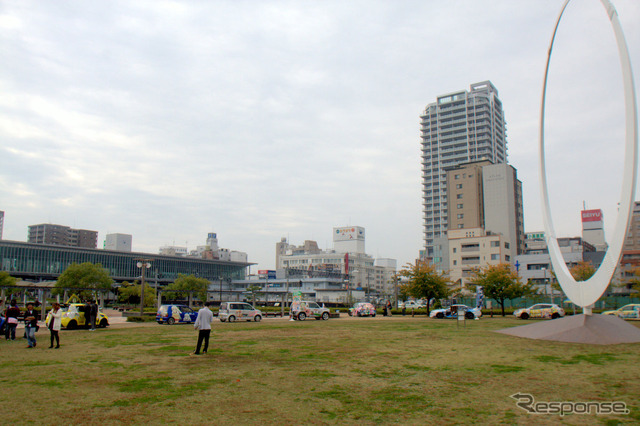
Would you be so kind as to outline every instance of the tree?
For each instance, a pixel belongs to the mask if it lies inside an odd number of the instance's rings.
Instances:
[[[250,286],[246,289],[251,293],[251,296],[252,304],[255,306],[259,292],[262,288],[261,286],[253,285],[254,286]]]
[[[571,269],[570,267],[570,272],[573,277],[576,281],[584,281],[588,280],[591,276],[595,274],[596,270],[592,263],[587,261],[582,261],[574,265]]]
[[[119,289],[118,301],[130,304],[140,304],[141,286],[136,280],[133,284],[124,281]],[[148,282],[145,282],[144,289],[144,306],[154,306],[156,298],[156,293],[155,289],[150,287]]]
[[[482,286],[485,297],[493,299],[500,304],[502,312],[502,316],[505,316],[504,305],[505,301],[516,298],[536,294],[530,283],[524,284],[521,283],[519,275],[513,270],[509,264],[500,264],[498,265],[489,265],[483,268],[476,269],[472,271],[474,276],[471,281],[471,286],[474,290],[478,286]]]
[[[207,292],[210,282],[206,279],[197,277],[194,275],[189,275],[179,274],[177,279],[172,283],[168,285],[166,289],[171,293],[174,293],[180,295],[189,295],[195,293],[198,299],[202,301],[207,301]]]
[[[87,262],[81,264],[73,263],[60,275],[55,286],[54,293],[61,294],[66,289],[75,289],[76,294],[85,299],[94,298],[97,291],[110,291],[113,284],[113,280],[109,275],[108,271],[99,264],[94,264]]]
[[[5,286],[15,286],[17,282],[17,278],[11,276],[8,272],[4,271],[0,271],[0,286],[4,287]],[[7,296],[11,296],[11,295],[19,292],[21,288],[5,288],[4,291]]]
[[[427,299],[427,316],[429,315],[430,309],[430,300],[434,298],[439,299],[446,298],[449,293],[448,285],[449,280],[444,273],[438,273],[433,265],[429,265],[426,261],[417,260],[415,264],[407,263],[399,273],[402,276],[407,278],[407,282],[403,284],[400,289],[400,294],[406,294],[418,299],[423,298]]]

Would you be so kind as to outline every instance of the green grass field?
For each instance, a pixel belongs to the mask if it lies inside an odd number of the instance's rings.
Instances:
[[[198,424],[389,424],[611,424],[640,422],[640,345],[593,346],[521,339],[491,332],[496,329],[525,324],[510,318],[483,318],[458,329],[456,321],[405,317],[387,318],[344,318],[327,321],[290,322],[286,320],[265,320],[260,323],[213,323],[212,346],[206,356],[188,356],[194,348],[197,335],[190,325],[127,324],[91,332],[83,330],[61,331],[61,350],[48,349],[48,330],[40,329],[37,349],[26,349],[25,340],[0,341],[1,424],[50,423],[81,424],[140,424],[163,423]],[[532,415],[517,407],[510,394],[529,393],[538,401],[624,401],[632,413],[618,416],[574,415]]]

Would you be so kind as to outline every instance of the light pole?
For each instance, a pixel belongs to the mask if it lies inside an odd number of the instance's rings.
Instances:
[[[151,266],[151,259],[137,259],[137,267],[142,269],[141,284],[141,290],[140,315],[143,316],[144,314],[144,291],[145,279],[146,269],[149,269]]]

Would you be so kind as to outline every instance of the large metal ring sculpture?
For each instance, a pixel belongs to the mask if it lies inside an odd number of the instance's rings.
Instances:
[[[553,269],[564,292],[573,303],[584,308],[588,315],[591,311],[590,307],[599,299],[606,289],[618,264],[631,215],[634,201],[637,172],[637,139],[638,135],[637,112],[633,75],[627,46],[616,10],[609,0],[600,0],[608,15],[614,31],[622,68],[625,108],[625,152],[622,190],[614,232],[609,247],[600,267],[590,279],[577,283],[567,268],[558,244],[551,216],[548,193],[544,149],[544,125],[546,92],[549,67],[555,37],[562,16],[570,0],[566,0],[558,17],[549,48],[543,86],[541,110],[539,151],[540,179],[545,234]]]

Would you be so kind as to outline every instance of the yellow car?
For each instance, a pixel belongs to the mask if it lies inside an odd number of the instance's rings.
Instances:
[[[66,307],[61,307],[62,313],[61,324],[63,328],[70,329],[75,329],[79,327],[90,327],[89,321],[85,317],[85,309],[86,305],[81,303],[73,303]],[[96,326],[103,328],[109,326],[108,317],[99,310],[96,320]],[[46,323],[48,323],[51,314],[47,314]]]
[[[628,304],[616,310],[602,312],[603,315],[614,315],[620,318],[625,319],[640,319],[640,304]]]

